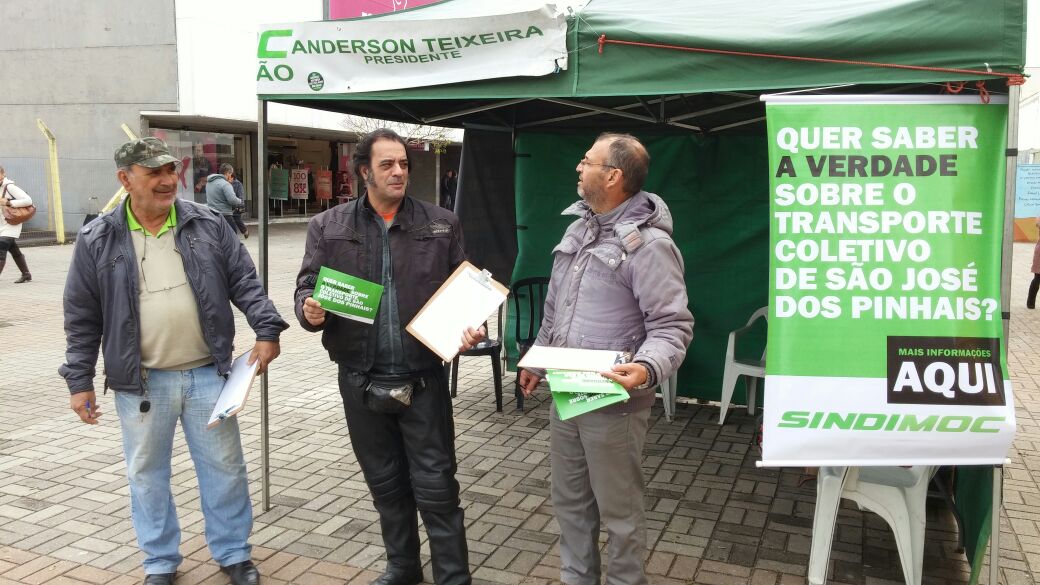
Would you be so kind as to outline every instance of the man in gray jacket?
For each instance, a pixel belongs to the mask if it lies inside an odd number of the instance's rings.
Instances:
[[[70,406],[85,424],[97,424],[101,414],[93,383],[99,347],[103,353],[106,389],[111,388],[120,423],[130,489],[131,516],[143,558],[146,585],[171,585],[181,560],[179,526],[170,484],[172,447],[177,422],[181,424],[197,474],[207,543],[213,556],[234,585],[257,585],[260,575],[251,560],[252,509],[237,420],[234,416],[207,430],[207,424],[232,363],[235,329],[231,303],[244,313],[257,338],[249,359],[263,371],[280,354],[279,335],[287,326],[264,291],[248,253],[222,218],[203,206],[177,198],[177,159],[171,156],[165,143],[155,137],[128,142],[116,151],[117,176],[129,195],[123,204],[84,227],[77,238],[64,293],[66,361],[59,369],[71,392]]]
[[[244,207],[244,201],[237,196],[231,182],[234,172],[233,165],[226,163],[222,163],[219,168],[220,174],[210,174],[207,179],[206,190],[207,205],[223,217],[236,233],[240,231],[233,218],[234,209]],[[242,232],[245,236],[247,232],[243,228]]]
[[[633,359],[602,374],[630,391],[628,401],[562,421],[553,405],[551,409],[551,496],[560,528],[561,581],[571,585],[600,584],[600,557],[597,539],[601,521],[609,532],[607,584],[641,585],[647,583],[643,562],[646,545],[646,524],[643,504],[644,484],[641,463],[654,387],[677,371],[692,337],[693,317],[688,309],[682,257],[671,238],[672,220],[667,207],[658,196],[641,190],[649,168],[649,155],[642,144],[631,135],[601,134],[577,167],[579,201],[563,212],[580,217],[568,228],[556,249],[543,320],[535,345],[623,351]],[[544,375],[544,371],[523,370],[520,381],[524,394],[530,395]]]

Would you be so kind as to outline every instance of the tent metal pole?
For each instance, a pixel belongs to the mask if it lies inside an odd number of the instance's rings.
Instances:
[[[1012,274],[1014,214],[1016,182],[1020,92],[1021,86],[1013,85],[1009,87],[1008,102],[1006,174],[1004,208],[1004,224],[1001,272],[1001,301],[1005,346],[1009,338],[1011,282]]]
[[[1010,328],[1010,305],[1013,250],[1013,235],[1019,118],[1020,100],[1020,85],[1010,85],[1008,99],[1006,169],[1002,257],[1001,268],[1001,301],[1003,325],[1004,352],[1007,353]],[[990,574],[990,585],[999,585],[1000,553],[1000,515],[1002,506],[1003,466],[994,466],[991,521]]]
[[[423,124],[422,118],[414,113],[408,109],[402,106],[396,101],[389,101],[388,103],[397,110],[413,119],[413,121],[419,124]]]
[[[558,104],[605,114],[608,114],[650,123],[656,123],[657,121],[651,117],[599,106],[584,103],[571,100],[555,98],[543,98],[541,100],[546,102]]]
[[[549,124],[557,122],[583,118],[601,114],[598,112],[583,112],[580,113],[562,116],[519,124],[517,128],[528,128],[536,126]]]
[[[993,492],[991,518],[991,541],[989,565],[990,565],[990,577],[989,581],[990,585],[999,585],[1000,570],[1000,513],[1002,506],[1003,466],[997,464],[993,469]]]
[[[421,119],[424,124],[431,124],[443,120],[451,118],[495,109],[533,100],[535,98],[519,98],[506,100],[482,106],[479,106],[457,111]]]
[[[732,128],[741,126],[766,120],[766,117],[762,116],[763,117],[758,117],[730,124],[720,126],[708,129],[707,132],[713,133]]]
[[[706,109],[674,116],[666,119],[667,122],[677,122],[700,116],[743,107],[756,104],[762,102],[759,97],[754,99],[744,100]]]
[[[258,270],[264,290],[269,292],[268,240],[269,210],[269,198],[267,180],[267,166],[266,162],[268,137],[267,110],[267,101],[260,99],[258,103],[257,148],[257,185],[260,203],[258,213],[259,217],[258,228],[259,245]],[[262,510],[267,511],[271,510],[270,497],[270,468],[269,419],[270,421],[268,375],[265,371],[261,376],[261,462]]]
[[[498,132],[512,132],[514,127],[506,125],[493,125],[476,123],[464,122],[462,126],[463,130],[469,129],[484,130]]]
[[[702,132],[703,130],[701,127],[683,123],[679,122],[666,122],[666,125],[677,127],[689,130],[695,132]]]
[[[599,115],[601,112],[591,111],[579,113],[523,123],[516,125],[516,128],[525,128],[557,122]],[[650,100],[648,103],[652,105],[659,104],[663,107],[666,102],[683,99],[681,95],[666,96],[656,100]],[[636,102],[634,103],[616,107],[615,110],[628,110],[641,107],[642,103]]]

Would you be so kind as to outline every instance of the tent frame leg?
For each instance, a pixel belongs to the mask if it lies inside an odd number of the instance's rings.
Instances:
[[[269,291],[268,241],[269,211],[269,197],[267,185],[267,167],[266,160],[268,139],[267,102],[260,98],[258,106],[257,147],[257,188],[260,202],[258,212],[258,244],[259,254],[257,267],[264,291]],[[271,510],[270,493],[269,396],[268,373],[264,372],[261,376],[261,461],[262,511]]]
[[[1001,301],[1005,357],[1008,351],[1007,342],[1010,337],[1010,308],[1013,250],[1013,233],[1016,181],[1019,115],[1021,85],[1010,85],[1008,99],[1006,169],[1002,256],[1001,269]],[[998,585],[1000,572],[1000,515],[1002,506],[1003,466],[994,466],[991,519],[990,568],[990,585]]]
[[[993,487],[991,521],[991,542],[989,563],[990,567],[990,577],[989,581],[990,585],[998,585],[1000,582],[1000,517],[1002,506],[1003,466],[998,465],[993,468]]]

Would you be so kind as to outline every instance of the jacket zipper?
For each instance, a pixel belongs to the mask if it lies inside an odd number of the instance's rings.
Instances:
[[[134,258],[131,271],[131,262],[127,262],[128,267],[127,274],[128,285],[132,295],[130,306],[132,314],[131,316],[134,329],[134,340],[136,347],[136,357],[137,373],[140,384],[140,390],[139,394],[143,396],[146,391],[146,386],[147,382],[142,365],[141,354],[141,344],[140,331],[141,325],[139,316],[140,312],[139,301],[139,269],[136,258],[136,250],[132,257]],[[132,250],[133,248],[132,236],[128,230],[125,235],[124,246],[129,245]],[[128,259],[132,256],[126,256]]]
[[[183,266],[189,285],[192,289],[195,300],[200,327],[210,355],[217,367],[219,375],[225,375],[227,372],[221,373],[218,361],[211,343],[211,336],[207,327],[208,323],[204,318],[204,311],[200,304],[200,296],[192,273],[185,262],[185,258],[182,253],[181,257]],[[185,238],[187,238],[193,264],[196,253],[195,240],[190,233]],[[177,237],[182,230],[182,226],[178,225],[174,230],[175,242],[177,241]],[[234,359],[232,348],[232,358]]]

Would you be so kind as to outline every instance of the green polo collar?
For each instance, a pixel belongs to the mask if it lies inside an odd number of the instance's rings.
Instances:
[[[126,215],[128,227],[130,231],[142,231],[146,236],[150,235],[136,219],[131,211],[130,207],[129,198],[128,198],[125,206],[126,210]],[[176,207],[174,204],[170,209],[166,222],[155,236],[157,239],[167,231],[176,228],[177,222]]]

